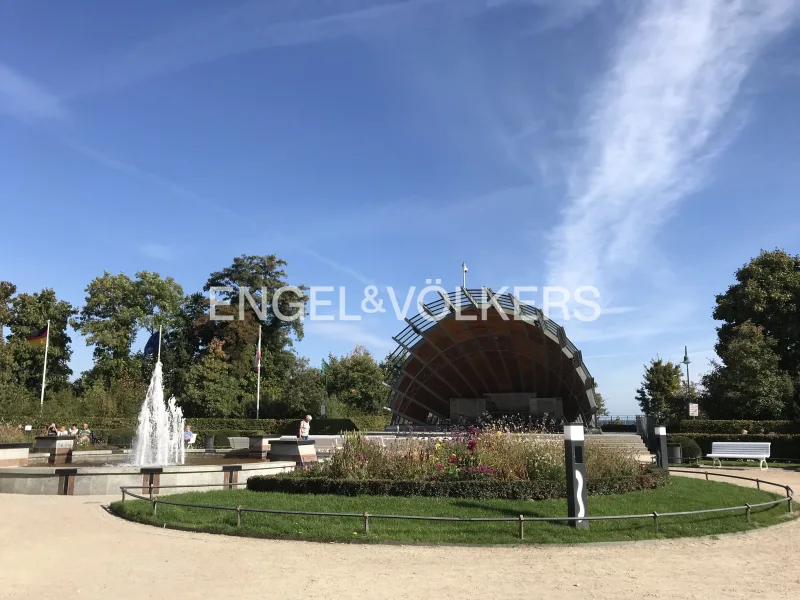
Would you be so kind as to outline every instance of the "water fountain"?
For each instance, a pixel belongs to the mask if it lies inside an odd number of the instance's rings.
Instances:
[[[47,454],[30,454],[30,444],[5,444],[11,448],[0,448],[8,455],[0,458],[0,493],[70,495],[97,495],[118,494],[122,486],[131,491],[158,495],[190,491],[207,491],[216,485],[232,487],[244,483],[253,475],[272,475],[295,470],[295,460],[266,461],[266,456],[255,457],[225,456],[186,453],[183,440],[184,420],[182,410],[172,397],[165,403],[162,382],[162,364],[157,361],[148,390],[140,411],[137,430],[130,453],[115,449],[72,451],[73,437],[45,438],[70,443],[70,451],[59,464],[50,464]]]
[[[174,396],[165,404],[162,381],[162,365],[160,361],[156,363],[147,393],[139,414],[137,431],[133,443],[130,464],[138,466],[155,466],[182,465],[185,461],[185,452],[183,439],[184,420],[181,407],[177,406]]]

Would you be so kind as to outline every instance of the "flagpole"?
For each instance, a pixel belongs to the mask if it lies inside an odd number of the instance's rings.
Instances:
[[[159,327],[158,349],[157,362],[158,363],[160,363],[161,347],[162,328],[160,325]]]
[[[260,405],[260,377],[261,363],[260,356],[261,344],[262,328],[259,322],[259,336],[258,340],[257,353],[256,355],[258,360],[257,367],[257,387],[256,410],[256,419],[259,419]]]
[[[48,318],[47,322],[46,343],[45,348],[43,370],[41,391],[40,400],[40,413],[43,409],[43,403],[45,390],[46,378],[46,373],[47,361],[49,346],[49,329],[50,321]]]
[[[466,262],[462,263],[462,286],[465,290],[466,288],[466,277],[467,269],[468,271],[466,264],[464,263]]]

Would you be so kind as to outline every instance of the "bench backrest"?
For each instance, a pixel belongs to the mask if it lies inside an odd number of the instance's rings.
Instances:
[[[738,455],[759,457],[763,456],[770,457],[770,442],[712,442],[712,454],[734,454]]]
[[[249,448],[249,437],[229,437],[228,439],[232,449],[245,449]]]

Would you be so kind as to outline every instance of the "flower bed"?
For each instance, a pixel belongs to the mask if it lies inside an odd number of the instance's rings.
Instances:
[[[541,499],[566,497],[564,445],[561,439],[549,440],[506,434],[499,431],[473,430],[456,435],[452,440],[401,440],[392,448],[382,448],[359,435],[348,436],[343,448],[336,451],[329,460],[307,470],[298,471],[288,476],[253,478],[248,481],[248,489],[260,491],[277,491],[293,493],[333,493],[345,495],[367,494],[371,495]],[[595,445],[588,440],[586,451],[587,486],[590,494],[613,494],[658,487],[668,482],[668,473],[649,465],[642,465],[631,451]]]

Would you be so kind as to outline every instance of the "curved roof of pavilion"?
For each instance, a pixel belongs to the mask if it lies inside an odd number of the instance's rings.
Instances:
[[[450,419],[450,398],[481,398],[491,394],[530,393],[538,398],[561,398],[564,418],[570,421],[588,422],[596,410],[593,380],[583,362],[581,353],[566,336],[564,328],[546,317],[540,309],[523,303],[511,294],[495,294],[489,288],[461,289],[423,306],[423,311],[407,321],[408,325],[394,340],[399,345],[390,358],[397,363],[396,375],[390,383],[389,406],[393,413],[393,424],[442,422]]]

